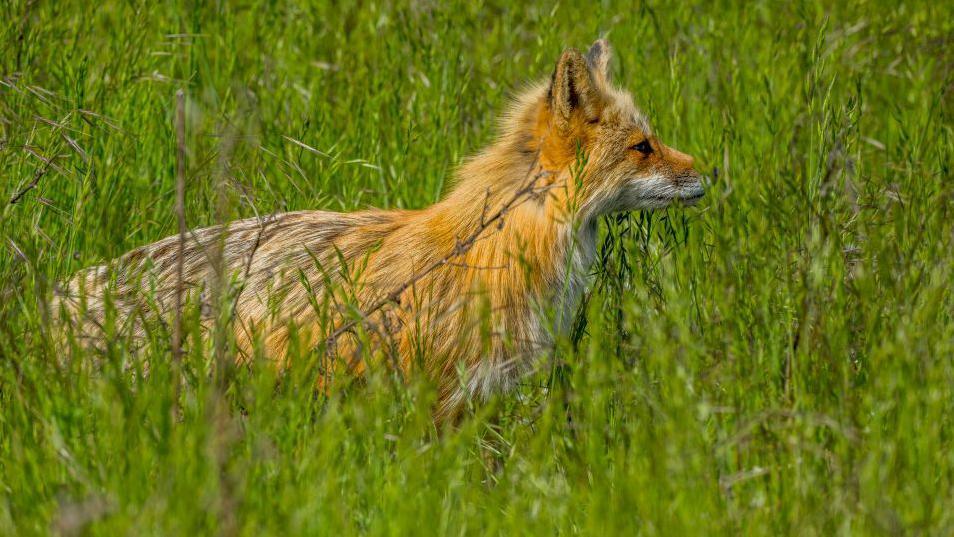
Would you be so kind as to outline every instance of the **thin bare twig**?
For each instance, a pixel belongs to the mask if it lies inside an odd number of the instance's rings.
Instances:
[[[44,162],[44,166],[36,170],[30,183],[24,188],[17,193],[10,199],[9,204],[13,205],[19,202],[21,198],[31,190],[37,187],[41,178],[46,175],[53,164],[53,158],[40,157]],[[36,152],[35,155],[39,156]]]
[[[239,477],[228,467],[229,453],[241,434],[232,415],[227,394],[233,381],[234,359],[228,352],[229,339],[228,332],[230,320],[223,315],[228,287],[226,249],[229,231],[228,219],[230,208],[228,189],[228,179],[230,171],[230,159],[241,134],[237,127],[226,126],[222,138],[215,177],[216,207],[216,219],[220,226],[214,244],[208,244],[210,264],[213,270],[210,285],[210,297],[214,330],[213,337],[214,385],[209,395],[209,423],[213,428],[212,451],[218,475],[219,493],[216,509],[220,535],[229,536],[238,534],[239,522],[237,514],[240,502],[235,493]]]
[[[219,151],[217,169],[215,174],[216,220],[219,224],[219,232],[215,236],[215,241],[206,247],[212,270],[212,279],[210,283],[210,303],[214,321],[213,350],[216,367],[216,376],[219,387],[223,394],[227,389],[231,379],[234,362],[228,355],[227,319],[223,315],[229,283],[227,272],[228,267],[226,253],[228,237],[231,232],[229,221],[230,205],[228,186],[231,165],[230,160],[241,134],[236,126],[226,125]]]
[[[527,199],[529,195],[534,193],[536,184],[539,179],[549,173],[544,171],[529,177],[537,162],[535,158],[527,174],[530,179],[524,186],[516,191],[497,211],[490,215],[482,214],[478,225],[474,231],[464,239],[459,239],[452,250],[446,255],[427,266],[371,306],[359,316],[344,323],[333,332],[326,340],[327,348],[331,349],[342,335],[352,330],[360,323],[365,322],[371,315],[389,304],[398,302],[404,292],[433,271],[448,264],[454,259],[466,253],[480,237],[485,230],[495,225],[500,229],[503,224],[503,220],[508,212]],[[487,206],[485,201],[485,214]]]
[[[239,301],[247,286],[254,258],[261,244],[263,235],[266,230],[267,226],[275,220],[275,215],[268,215],[264,218],[259,218],[259,228],[256,234],[255,240],[246,261],[240,285],[236,292],[231,306],[230,317],[230,321],[238,320],[246,334],[252,339],[252,327],[247,326],[241,316],[237,316]],[[242,349],[238,349],[244,358],[249,358]]]
[[[178,363],[182,359],[182,303],[186,228],[185,211],[185,126],[184,93],[181,89],[176,92],[176,136],[177,140],[176,185],[176,194],[175,207],[178,225],[178,253],[176,263],[175,315],[173,330],[173,356]]]
[[[236,294],[232,307],[232,316],[234,317],[239,298],[247,285],[247,281],[251,271],[251,267],[255,256],[261,244],[262,237],[268,225],[275,221],[275,215],[269,215],[264,218],[259,218],[259,227],[254,242],[250,251],[244,267],[241,286]]]

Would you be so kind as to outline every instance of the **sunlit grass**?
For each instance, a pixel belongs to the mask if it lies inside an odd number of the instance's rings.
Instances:
[[[0,30],[0,185],[4,197],[0,225],[0,531],[5,534],[593,534],[728,535],[954,533],[954,184],[952,174],[950,3],[863,2],[833,7],[827,2],[674,5],[670,3],[524,6],[479,2],[418,2],[397,6],[257,2],[80,3],[11,1]],[[176,366],[161,332],[147,351],[133,355],[119,340],[99,354],[76,349],[70,361],[50,333],[49,314],[37,300],[74,271],[174,233],[175,91],[187,91],[187,220],[192,227],[214,224],[223,137],[229,137],[228,218],[298,209],[352,210],[369,206],[418,208],[439,200],[457,163],[494,137],[494,119],[522,84],[548,76],[563,46],[585,47],[602,34],[614,43],[614,80],[632,91],[664,141],[692,155],[713,184],[698,207],[609,218],[602,227],[604,245],[578,330],[561,342],[546,366],[516,392],[476,409],[458,431],[435,432],[428,411],[434,395],[425,383],[402,384],[384,374],[325,396],[315,392],[313,356],[282,375],[261,361],[218,377],[210,375],[206,348],[196,347]],[[200,328],[187,316],[192,338]]]

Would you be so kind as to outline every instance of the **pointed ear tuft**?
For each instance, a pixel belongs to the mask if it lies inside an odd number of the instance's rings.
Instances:
[[[588,121],[599,119],[601,96],[594,82],[592,74],[586,60],[580,52],[574,49],[566,49],[561,56],[552,77],[549,93],[549,102],[555,119],[560,126],[566,127],[575,113],[582,114],[583,118]]]
[[[609,67],[609,63],[612,57],[612,49],[609,43],[606,39],[602,38],[593,43],[586,55],[586,61],[593,72],[604,79],[608,81],[610,76]]]

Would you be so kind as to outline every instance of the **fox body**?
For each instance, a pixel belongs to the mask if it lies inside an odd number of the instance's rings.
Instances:
[[[250,356],[256,347],[284,365],[293,339],[302,348],[322,348],[339,361],[329,370],[361,375],[374,355],[407,375],[425,374],[439,385],[438,417],[454,417],[469,397],[480,399],[513,385],[571,319],[596,250],[598,217],[614,212],[665,207],[676,201],[692,203],[704,194],[692,158],[660,143],[628,94],[612,86],[609,76],[610,45],[600,39],[584,54],[570,48],[562,54],[549,81],[532,86],[517,99],[503,119],[499,139],[459,167],[454,188],[442,201],[421,210],[370,210],[346,214],[321,211],[290,212],[263,219],[248,219],[190,232],[181,248],[182,276],[179,280],[180,244],[177,235],[137,249],[110,264],[81,271],[69,283],[59,301],[88,333],[104,319],[107,299],[132,331],[142,331],[142,320],[151,315],[169,316],[179,292],[201,300],[218,273],[239,281],[232,306],[239,356]],[[218,263],[209,252],[218,248]]]

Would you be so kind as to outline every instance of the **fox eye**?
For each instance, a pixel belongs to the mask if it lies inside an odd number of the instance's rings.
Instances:
[[[653,149],[648,140],[644,140],[636,144],[629,148],[632,150],[638,151],[644,155],[648,155],[652,153]]]

